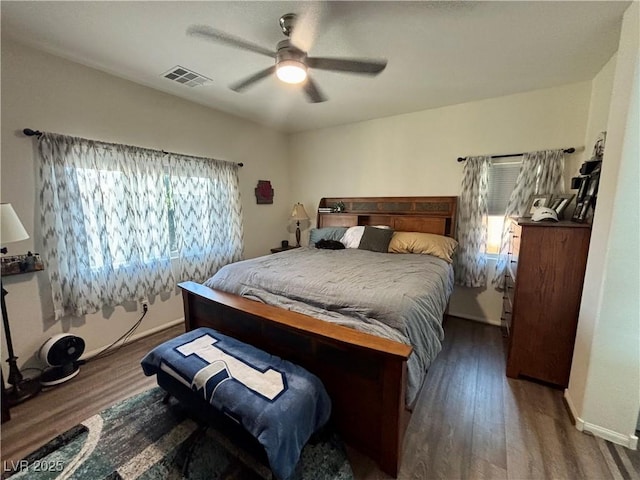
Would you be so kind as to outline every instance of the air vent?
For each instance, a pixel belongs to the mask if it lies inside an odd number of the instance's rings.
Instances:
[[[162,74],[166,78],[190,87],[200,86],[212,81],[212,79],[192,71],[182,66],[177,66]]]

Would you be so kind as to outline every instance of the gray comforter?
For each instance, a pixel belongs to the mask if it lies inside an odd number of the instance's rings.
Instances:
[[[380,253],[357,249],[327,250],[304,247],[276,254],[233,263],[222,268],[211,278],[205,282],[206,286],[297,312],[411,345],[414,349],[408,361],[408,384],[406,401],[409,405],[413,403],[430,364],[440,350],[443,336],[442,316],[453,288],[453,270],[447,262],[429,255]]]

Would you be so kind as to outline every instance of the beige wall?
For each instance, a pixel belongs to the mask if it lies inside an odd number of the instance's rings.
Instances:
[[[588,126],[585,136],[585,161],[591,157],[593,145],[599,132],[608,130],[609,111],[614,80],[617,55],[614,55],[592,81],[592,89],[590,102]],[[591,347],[591,342],[594,334],[592,322],[585,321],[584,316],[580,323],[576,340],[576,352],[582,351],[587,358]],[[584,391],[586,376],[579,374],[582,359],[576,359],[571,380],[573,387]],[[589,287],[587,283],[587,289],[584,293],[583,298],[587,299],[595,294],[595,291],[588,292]],[[603,255],[596,255],[591,259],[591,263],[603,259]],[[578,170],[581,164],[576,164],[573,169],[574,175],[579,175]],[[582,399],[577,397],[578,407],[582,408]],[[605,197],[604,202],[609,202]],[[601,191],[601,196],[605,193]]]
[[[577,427],[631,447],[638,443],[635,431],[640,402],[640,265],[640,225],[638,213],[640,185],[639,163],[640,153],[639,89],[640,73],[640,3],[634,2],[625,13],[618,52],[607,127],[607,139],[599,188],[598,203],[594,216],[592,233],[570,381],[566,396],[578,420]]]
[[[41,244],[37,234],[35,166],[32,140],[20,133],[25,127],[120,143],[217,158],[246,164],[239,173],[244,215],[246,258],[265,254],[287,236],[286,223],[292,202],[289,192],[286,136],[268,128],[168,95],[3,39],[1,62],[2,79],[1,172],[1,201],[11,203],[31,236],[30,240],[8,245],[11,254],[39,251]],[[14,345],[21,366],[51,335],[65,331],[82,336],[87,343],[87,352],[111,343],[127,330],[140,315],[134,305],[128,310],[118,306],[108,313],[99,313],[80,319],[67,319],[54,324],[46,272],[5,277],[4,285],[10,294],[6,297]],[[152,299],[149,312],[138,331],[149,330],[179,319],[183,316],[181,299],[174,294],[165,299]],[[274,205],[256,205],[254,189],[259,179],[270,179],[275,191]]]
[[[332,196],[459,195],[463,164],[456,161],[458,156],[523,152],[542,149],[583,146],[587,123],[591,82],[583,82],[570,85],[384,118],[337,127],[291,135],[290,153],[292,173],[292,197],[309,207],[309,214],[313,215],[321,197]],[[456,288],[451,303],[450,314],[499,323],[502,296],[493,289],[476,289]],[[574,155],[580,164],[584,155],[581,150]]]
[[[565,167],[567,183],[566,187],[569,192],[570,177],[579,175],[579,171],[582,161],[587,160],[591,158],[594,145],[599,133],[607,130],[608,117],[616,65],[616,60],[617,56],[614,54],[592,81],[592,85],[587,126],[584,145],[585,144],[584,159],[576,155],[571,156]]]

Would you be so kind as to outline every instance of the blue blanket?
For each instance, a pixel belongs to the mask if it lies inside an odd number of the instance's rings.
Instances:
[[[170,375],[201,396],[215,408],[237,421],[261,443],[265,450],[273,472],[279,479],[288,479],[293,473],[302,449],[312,434],[327,422],[331,409],[331,402],[321,381],[303,368],[208,328],[199,328],[168,341],[149,352],[141,361],[144,373],[149,376],[162,371]]]

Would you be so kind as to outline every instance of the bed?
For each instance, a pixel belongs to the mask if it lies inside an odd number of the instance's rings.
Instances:
[[[405,430],[410,417],[410,409],[425,376],[416,374],[416,368],[409,368],[425,345],[410,344],[415,338],[402,338],[391,335],[379,336],[384,326],[365,318],[366,328],[353,329],[351,305],[363,317],[367,317],[356,301],[350,302],[346,289],[334,285],[333,294],[338,297],[329,301],[329,307],[301,295],[300,286],[314,281],[294,274],[298,281],[291,291],[281,291],[276,287],[264,288],[266,280],[253,274],[239,280],[238,286],[230,288],[230,281],[242,267],[223,268],[217,278],[208,282],[213,288],[192,282],[181,283],[187,330],[207,326],[298,364],[315,374],[323,381],[333,403],[332,420],[346,441],[378,461],[381,468],[390,475],[397,476]],[[317,227],[388,226],[395,231],[422,232],[454,237],[456,197],[353,197],[349,198],[322,198],[319,208],[343,204],[344,212],[318,214]],[[314,257],[334,270],[346,263],[346,257],[356,257],[361,264],[371,264],[374,258],[409,257],[395,254],[360,251],[324,251],[303,248],[247,261],[250,271],[273,270],[278,277],[294,264],[305,264],[308,258]],[[431,314],[442,319],[450,291],[445,284]],[[439,349],[439,345],[432,345],[426,362],[418,362],[417,371],[424,371]],[[440,261],[434,261],[435,267],[448,272],[437,278],[450,276],[450,267]],[[309,291],[318,292],[324,284],[319,283]],[[429,326],[440,336],[439,324]],[[412,337],[411,329],[403,329],[407,337]],[[389,312],[389,320],[392,324],[395,313]],[[324,288],[318,297],[325,297]]]

